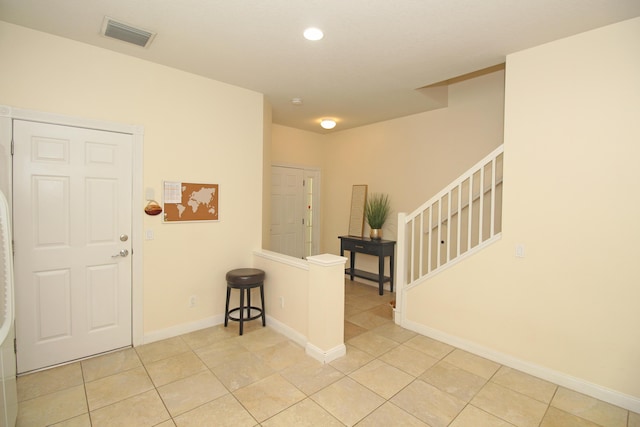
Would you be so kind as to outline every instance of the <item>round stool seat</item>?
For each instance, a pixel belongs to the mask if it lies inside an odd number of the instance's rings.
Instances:
[[[262,325],[266,327],[266,319],[264,305],[264,285],[265,271],[254,268],[240,268],[229,271],[226,275],[227,291],[225,309],[225,317],[224,326],[227,326],[229,320],[240,322],[239,332],[242,336],[243,330],[244,322],[262,318]],[[230,309],[229,305],[231,289],[238,289],[240,292],[240,303],[239,307]],[[251,306],[251,289],[259,288],[260,293],[261,307]],[[232,316],[231,313],[238,313],[237,317]]]
[[[252,268],[239,268],[227,272],[226,276],[226,280],[229,285],[235,287],[241,287],[253,285],[258,285],[263,282],[265,277],[265,273],[263,270]]]

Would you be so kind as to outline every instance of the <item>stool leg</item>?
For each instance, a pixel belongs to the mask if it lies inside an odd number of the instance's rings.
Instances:
[[[224,326],[226,327],[228,326],[229,314],[229,308],[230,296],[231,288],[227,287],[226,301],[225,310],[225,317]]]
[[[251,288],[248,288],[247,291],[247,314],[246,318],[249,319],[251,318]]]
[[[244,290],[240,288],[240,301],[239,320],[240,326],[239,330],[239,334],[243,336],[243,332],[244,312]]]
[[[266,325],[265,303],[264,300],[264,288],[262,283],[260,286],[261,303],[262,313],[262,322],[264,328]]]

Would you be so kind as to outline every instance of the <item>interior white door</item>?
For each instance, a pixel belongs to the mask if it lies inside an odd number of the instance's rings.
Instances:
[[[16,120],[14,124],[14,221],[17,359],[18,372],[25,372],[131,345],[131,270],[132,136],[120,133]]]
[[[280,253],[300,258],[304,257],[303,244],[303,206],[304,202],[303,181],[303,169],[272,166],[271,187],[271,250]]]

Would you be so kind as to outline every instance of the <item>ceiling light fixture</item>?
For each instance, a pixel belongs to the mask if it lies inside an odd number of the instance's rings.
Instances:
[[[321,40],[324,36],[323,31],[317,28],[311,27],[306,29],[305,29],[303,34],[306,39],[312,41],[316,41]]]
[[[320,123],[321,127],[328,130],[333,129],[336,125],[336,121],[332,119],[322,119]]]
[[[303,102],[302,98],[292,98],[291,103],[296,106],[300,106],[304,103]]]

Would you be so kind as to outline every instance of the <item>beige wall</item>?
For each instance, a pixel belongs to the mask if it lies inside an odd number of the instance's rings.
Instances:
[[[636,196],[640,173],[640,131],[637,124],[640,87],[640,19],[635,19],[509,56],[506,95],[503,240],[411,292],[407,315],[415,322],[505,354],[640,399],[640,340],[636,339],[640,316],[640,273],[637,269],[640,205]],[[267,130],[263,126],[263,95],[150,63],[0,22],[0,104],[75,116],[143,125],[145,129],[144,158],[144,185],[159,192],[162,179],[205,180],[221,184],[221,222],[205,224],[161,224],[158,218],[144,217],[144,227],[155,231],[155,240],[144,243],[144,331],[151,332],[223,313],[224,271],[251,262],[251,250],[260,247],[262,208],[262,152]],[[448,108],[323,136],[274,126],[272,162],[293,163],[321,167],[323,182],[323,251],[338,253],[338,236],[347,230],[351,185],[368,183],[370,191],[390,193],[394,211],[410,211],[502,141],[503,74],[498,73],[450,86]],[[515,243],[524,243],[527,257],[518,260],[513,256]],[[199,295],[197,308],[187,309],[188,297]],[[294,157],[295,138],[307,147]],[[395,220],[384,230],[388,237],[395,237]]]
[[[220,221],[215,223],[163,224],[159,217],[144,216],[144,228],[153,230],[156,239],[144,242],[144,333],[148,334],[185,324],[196,323],[223,313],[226,286],[224,276],[228,269],[249,265],[252,261],[252,251],[261,247],[263,146],[263,116],[267,110],[260,94],[126,56],[9,24],[0,22],[0,104],[21,108],[101,120],[140,125],[144,127],[144,187],[154,188],[156,199],[161,200],[161,185],[164,179],[190,182],[211,182],[220,184]],[[187,308],[190,295],[197,295],[196,308]],[[143,239],[143,233],[132,238]]]
[[[370,191],[390,193],[395,211],[409,212],[502,142],[502,110],[506,101],[504,130],[505,146],[503,240],[409,292],[407,316],[414,325],[470,345],[575,388],[638,410],[640,403],[640,340],[636,339],[640,316],[640,272],[636,267],[640,237],[640,201],[635,196],[640,178],[640,129],[637,124],[640,113],[640,19],[636,19],[510,55],[507,64],[506,100],[501,72],[450,86],[448,108],[322,136],[322,150],[327,153],[323,167],[323,251],[338,253],[338,236],[347,230],[350,193],[352,184],[368,184]],[[274,161],[279,160],[278,148],[286,132],[274,132]],[[297,133],[297,139],[318,143],[314,133]],[[515,244],[524,244],[525,258],[515,258]],[[386,236],[395,237],[395,219],[385,229]]]
[[[511,55],[507,59],[505,126],[503,240],[409,292],[407,317],[413,322],[533,366],[542,368],[541,373],[558,372],[558,379],[591,393],[609,397],[612,389],[617,403],[640,410],[640,308],[640,279],[638,242],[640,238],[640,202],[638,195],[640,147],[640,17]],[[525,245],[525,258],[515,258],[515,244]]]
[[[295,341],[304,346],[308,340],[309,294],[309,267],[307,261],[265,251],[254,254],[254,266],[268,272],[265,279],[265,305],[268,309],[268,315],[272,326],[288,336]]]
[[[320,167],[322,172],[321,201],[321,252],[339,254],[339,235],[348,234],[349,214],[352,185],[367,184],[369,192],[385,192],[390,195],[393,211],[383,230],[384,238],[395,239],[397,224],[397,213],[412,211],[475,163],[503,142],[504,72],[501,71],[452,85],[448,90],[449,107],[349,130],[324,135],[273,125],[272,161]],[[377,258],[360,255],[356,267],[377,272]],[[368,225],[364,231],[368,236]]]
[[[323,171],[323,251],[337,253],[339,249],[338,235],[346,234],[349,223],[349,212],[352,184],[367,184],[369,193],[382,192],[389,194],[392,206],[392,217],[383,228],[384,238],[396,239],[397,213],[412,211],[503,142],[504,71],[501,71],[449,86],[449,107],[328,135],[324,146],[330,156]],[[364,229],[368,236],[368,225]]]
[[[275,124],[272,127],[272,136],[273,142],[271,155],[273,164],[302,166],[302,167],[323,169],[324,159],[327,154],[324,145],[325,138],[324,135],[292,128]]]
[[[322,169],[322,225],[321,252],[339,253],[339,241],[336,237],[347,233],[349,224],[349,212],[352,184],[367,184],[370,192],[386,192],[391,196],[393,216],[384,227],[385,238],[395,238],[397,212],[413,210],[476,162],[503,142],[504,72],[501,71],[449,86],[449,107],[349,130],[324,135],[273,125],[272,161],[318,167]]]

